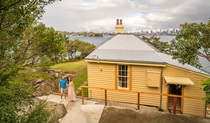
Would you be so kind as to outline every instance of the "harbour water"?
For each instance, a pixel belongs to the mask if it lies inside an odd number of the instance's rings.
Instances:
[[[80,39],[79,40],[87,42],[96,46],[100,45],[102,43],[108,39],[112,37],[112,36],[97,37],[91,37],[77,36],[70,36],[69,38],[72,40],[76,39]]]
[[[92,37],[76,36],[71,36],[69,37],[71,40],[78,39],[82,41],[88,42],[96,46],[100,45],[102,43],[108,39],[112,37],[112,36],[96,37]],[[205,70],[204,71],[209,73],[210,75],[210,63],[204,58],[200,58],[200,63],[201,63],[203,67],[202,66],[201,70]],[[175,36],[157,36],[155,37],[160,37],[160,41],[167,42],[171,43],[170,42],[171,40],[175,38]],[[150,36],[145,36],[148,37]]]

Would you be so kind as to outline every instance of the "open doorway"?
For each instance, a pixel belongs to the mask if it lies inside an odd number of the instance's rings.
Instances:
[[[168,94],[179,95],[181,96],[182,94],[182,85],[173,84],[169,84],[169,89]],[[174,103],[174,97],[168,97],[168,109],[170,113],[173,109]],[[182,113],[181,110],[181,100],[182,102],[181,98],[177,98],[176,111],[180,111],[178,112]]]

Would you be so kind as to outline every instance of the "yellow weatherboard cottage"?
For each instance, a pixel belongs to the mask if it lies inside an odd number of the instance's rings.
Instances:
[[[171,56],[161,53],[155,48],[143,40],[138,37],[134,35],[128,34],[117,34],[106,41],[99,46],[90,54],[86,58],[88,65],[88,87],[108,88],[106,98],[108,100],[132,103],[139,103],[142,105],[147,105],[159,107],[161,109],[165,109],[172,110],[174,101],[175,98],[169,95],[175,95],[177,100],[175,101],[176,105],[176,110],[184,114],[191,114],[195,115],[204,116],[206,111],[206,107],[205,102],[201,101],[201,98],[205,96],[205,92],[200,89],[201,84],[196,84],[199,82],[210,77],[210,75],[192,66],[186,64],[184,65],[175,60]],[[104,99],[104,90],[95,88],[88,88],[88,94],[89,98]],[[120,20],[117,20],[116,33],[123,33],[123,28],[117,28]],[[141,92],[140,94],[138,93],[138,101],[136,93],[130,93],[133,92]]]

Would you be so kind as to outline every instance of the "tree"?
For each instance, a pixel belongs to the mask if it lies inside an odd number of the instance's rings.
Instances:
[[[173,58],[178,59],[178,61],[184,64],[186,63],[192,65],[194,65],[198,67],[202,67],[201,63],[200,65],[199,57],[202,57],[206,59],[210,62],[210,19],[206,24],[204,23],[185,23],[180,25],[181,29],[178,33],[175,39],[175,40],[172,41],[170,47],[170,52],[173,57]],[[203,89],[207,94],[206,98],[205,99],[209,104],[210,102],[210,80],[209,78],[205,80],[204,79],[201,83],[202,85],[201,89]]]
[[[144,41],[145,40],[160,51],[161,53],[165,53],[168,54],[169,53],[169,49],[170,45],[169,46],[168,42],[164,42],[160,41],[160,37],[157,37],[153,36],[149,38],[143,37]]]
[[[53,113],[52,113],[48,110],[45,108],[46,104],[42,102],[34,106],[35,101],[31,98],[34,91],[32,85],[30,85],[24,82],[22,79],[17,78],[13,80],[8,83],[11,83],[6,86],[0,86],[0,95],[1,99],[0,104],[0,122],[3,123],[35,123],[33,122],[45,123],[49,120],[50,120],[49,123],[52,123],[57,121],[52,121],[55,119],[50,119],[50,118]]]
[[[170,49],[171,55],[172,55],[174,59],[178,59],[178,61],[184,64],[185,63],[192,65],[194,65],[198,67],[202,67],[202,66],[199,61],[199,56],[204,58],[208,60],[210,62],[210,20],[205,24],[206,23],[185,23],[180,25],[181,29],[178,33],[175,39],[171,42]]]
[[[82,59],[84,58],[89,54],[95,49],[95,46],[94,45],[87,42],[81,41],[77,39],[73,40],[74,41],[70,40],[69,41],[66,48],[67,48],[69,59],[74,59],[76,57],[76,53],[79,52],[81,53],[80,58]]]
[[[69,40],[66,48],[67,48],[68,56],[69,56],[69,60],[72,59],[74,59],[75,55],[76,57],[76,52],[78,52],[79,44],[79,40],[77,39],[73,40]]]
[[[41,17],[44,12],[44,7],[49,4],[54,2],[56,0],[0,0],[0,101],[0,123],[15,123],[38,122],[45,122],[49,121],[47,117],[50,117],[50,112],[46,110],[42,104],[39,105],[32,109],[33,103],[32,97],[33,89],[31,85],[26,84],[23,80],[18,80],[21,78],[15,78],[16,74],[18,74],[19,69],[22,65],[23,61],[28,57],[28,50],[30,49],[27,44],[23,39],[23,32],[34,24],[35,25],[37,20]],[[44,44],[44,39],[39,42]],[[47,54],[51,51],[46,51]],[[22,54],[25,52],[27,54]]]
[[[17,57],[20,55],[24,55],[20,53],[19,54],[20,48],[21,38],[24,31],[30,26],[35,23],[41,17],[44,12],[44,7],[49,4],[54,2],[56,0],[1,0],[0,9],[0,61],[0,85],[4,85],[10,78],[16,75],[22,61],[21,60],[22,57]]]
[[[23,57],[19,56],[17,57],[21,57],[21,60],[25,62],[24,63],[23,66],[28,64],[33,65],[41,60],[44,60],[43,57],[48,58],[48,59],[53,61],[59,54],[63,52],[64,46],[63,46],[67,40],[67,38],[63,35],[54,30],[54,28],[48,28],[42,23],[40,23],[40,24],[36,26],[31,26],[33,27],[29,28],[24,32],[22,42],[20,47],[23,48],[20,52],[23,52],[18,54],[24,54]]]
[[[81,58],[83,59],[95,49],[95,46],[94,45],[87,42],[80,41],[80,43],[78,51],[81,52]]]

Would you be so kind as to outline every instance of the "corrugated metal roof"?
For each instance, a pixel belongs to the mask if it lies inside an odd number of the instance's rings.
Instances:
[[[97,49],[94,51],[85,58],[87,59],[91,59],[106,60],[123,61],[138,62],[142,62],[159,63],[164,63],[160,57],[158,55],[156,51],[152,51],[130,50],[125,50],[109,49]]]
[[[162,53],[158,53],[161,59],[167,63],[175,66],[183,68],[194,71],[200,73],[206,74],[209,75],[209,74],[193,66],[186,64],[179,63],[178,60],[172,58],[172,56]]]
[[[98,49],[104,49],[121,50],[139,50],[143,51],[141,50],[151,51],[155,51],[155,49],[150,46],[143,41],[141,40],[137,37],[133,35],[130,35],[126,34],[128,35],[118,34],[120,35],[115,35],[114,37],[110,39],[106,42],[99,46]]]
[[[180,63],[176,60],[172,59],[172,56],[161,53],[158,52],[158,50],[146,42],[142,40],[136,36],[128,34],[118,34],[111,38],[106,41],[100,45],[90,54],[86,57],[86,59],[95,60],[117,61],[122,62],[124,61],[129,62],[137,62],[150,63],[165,64],[169,64],[183,68],[197,72],[198,72],[209,75],[208,73],[201,71],[201,70],[187,64],[184,64],[184,65]]]

